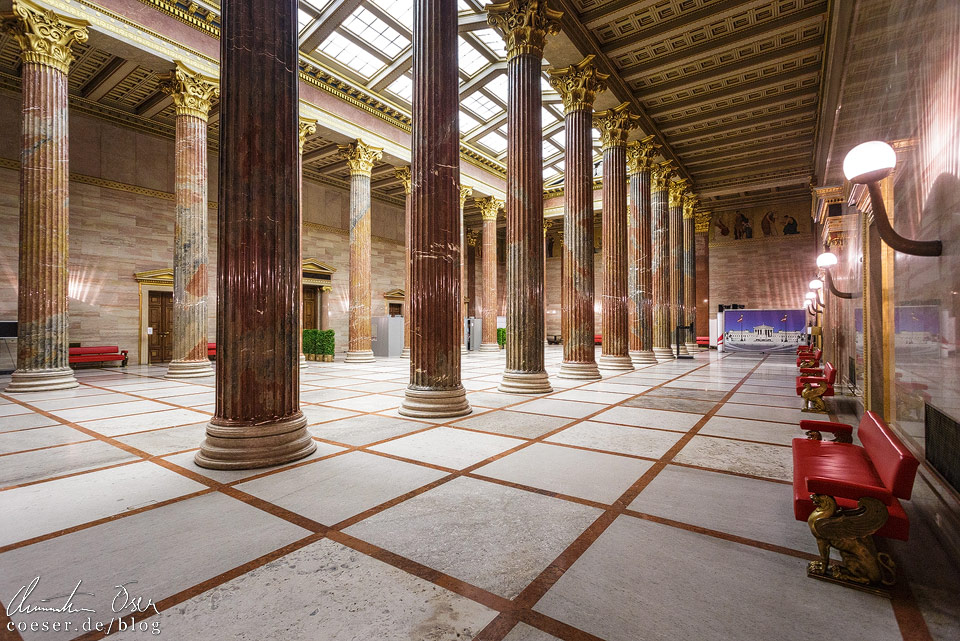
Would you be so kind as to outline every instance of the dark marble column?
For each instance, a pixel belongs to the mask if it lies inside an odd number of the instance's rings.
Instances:
[[[630,370],[634,369],[629,353],[628,270],[627,259],[627,203],[626,144],[629,131],[637,127],[637,117],[628,111],[629,103],[623,103],[616,108],[596,113],[594,117],[594,124],[600,131],[603,156],[602,237],[603,278],[602,293],[602,332],[603,340],[599,366],[603,370]]]
[[[411,347],[410,380],[400,412],[404,416],[428,418],[453,417],[471,412],[461,381],[460,348],[462,305],[460,269],[461,245],[458,107],[459,103],[458,80],[457,0],[414,0],[412,55],[413,89],[411,148],[411,168],[412,182],[410,227],[411,265]]]
[[[656,364],[657,360],[653,351],[652,316],[652,272],[651,268],[652,248],[651,170],[654,164],[653,157],[659,147],[650,135],[642,141],[628,142],[627,163],[630,186],[628,237],[630,355],[635,365]]]
[[[711,221],[711,213],[704,211],[696,211],[695,216],[695,239],[696,303],[696,336],[710,336],[709,326],[710,306],[709,283],[709,233]]]
[[[220,469],[246,469],[279,464],[305,457],[317,449],[299,407],[298,330],[301,288],[298,146],[297,4],[295,0],[225,0],[220,44],[222,104],[220,123],[218,243],[218,288],[216,410],[195,460],[199,466]]]
[[[466,228],[464,222],[464,210],[466,199],[472,195],[473,191],[472,187],[461,185],[459,193],[459,216],[460,238],[460,277],[461,287],[459,327],[461,339],[461,354],[468,354],[467,343],[467,337],[465,329],[465,321],[467,314],[467,271],[466,273],[467,259]]]
[[[695,328],[696,320],[696,284],[695,261],[694,213],[698,200],[694,194],[689,193],[684,197],[683,218],[683,272],[684,318],[683,323],[689,327]],[[690,354],[694,354],[699,351],[696,341],[696,334],[691,328],[684,331],[685,347]]]
[[[404,286],[405,298],[403,308],[404,330],[404,342],[401,357],[410,358],[410,328],[409,311],[411,306],[410,281],[410,238],[411,176],[410,167],[396,167],[395,174],[404,187],[405,199],[405,227],[404,234],[405,256],[405,277]]]
[[[551,84],[560,94],[564,101],[565,123],[565,171],[561,298],[562,316],[561,321],[562,341],[564,355],[559,374],[561,378],[595,380],[601,377],[595,360],[595,308],[593,169],[593,152],[592,141],[593,105],[596,94],[605,90],[607,75],[597,71],[592,62],[594,56],[589,56],[576,65],[550,71]]]
[[[88,39],[85,22],[60,16],[18,1],[10,13],[1,14],[3,30],[11,34],[19,47],[22,64],[22,104],[20,162],[20,192],[17,367],[5,392],[14,393],[67,389],[78,385],[68,362],[68,270],[69,228],[68,71],[73,59],[71,47]]]
[[[680,332],[679,347],[677,343],[677,326],[683,324],[685,318],[683,232],[683,204],[687,188],[687,179],[674,179],[669,186],[669,239],[670,251],[669,255],[670,273],[670,301],[671,305],[670,324],[671,349],[681,356],[689,356],[684,341],[684,333]]]
[[[481,333],[481,339],[480,352],[498,352],[497,331],[498,302],[497,283],[498,276],[497,259],[497,219],[504,202],[491,197],[480,200],[482,223],[482,277],[483,283]]]
[[[508,89],[507,208],[507,258],[506,291],[507,298],[506,369],[499,388],[501,392],[537,394],[552,391],[544,365],[544,311],[542,227],[543,219],[541,64],[546,35],[558,33],[562,14],[549,8],[545,0],[512,0],[503,3],[487,5],[488,23],[502,32],[506,40]]]
[[[670,346],[671,338],[670,272],[669,217],[669,183],[672,172],[671,163],[667,161],[656,165],[651,169],[652,255],[651,263],[652,283],[652,308],[653,350],[658,362],[668,361],[675,358]]]
[[[349,283],[350,308],[349,313],[349,343],[345,362],[360,363],[373,362],[371,316],[371,174],[374,164],[382,158],[382,148],[373,147],[358,139],[353,143],[339,146],[340,154],[349,162],[351,179],[349,236],[350,240]]]
[[[549,220],[544,220],[543,227],[543,260],[544,288],[544,343],[545,349],[548,344],[546,327],[547,321],[547,282],[546,277],[549,240],[549,232],[553,225],[553,221]]]
[[[298,183],[299,187],[298,191],[300,203],[299,207],[300,215],[300,220],[301,238],[303,227],[302,217],[303,201],[303,156],[304,148],[307,138],[315,134],[317,130],[317,120],[300,117],[299,121],[298,134],[299,149],[298,162]],[[298,341],[300,346],[299,361],[300,368],[307,368],[308,364],[302,350],[303,326],[303,301],[301,295],[301,301],[299,318],[300,320],[298,337]],[[300,261],[302,265],[302,258],[303,254],[301,241]],[[301,268],[301,283],[300,287],[302,293],[302,267]]]

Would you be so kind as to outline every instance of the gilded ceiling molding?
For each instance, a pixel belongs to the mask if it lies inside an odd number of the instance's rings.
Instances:
[[[477,201],[481,211],[481,218],[484,220],[497,220],[500,209],[504,206],[505,202],[490,196]]]
[[[303,154],[305,145],[307,138],[317,133],[318,120],[302,117],[299,118],[299,119],[298,131],[299,151],[301,155]]]
[[[179,61],[174,61],[175,66],[174,70],[166,74],[157,75],[160,81],[160,91],[172,97],[177,115],[184,115],[196,117],[206,121],[213,103],[219,98],[220,93],[218,80],[193,71]]]
[[[54,11],[39,6],[26,0],[14,0],[11,13],[0,14],[2,21],[2,30],[10,33],[20,46],[23,63],[33,63],[54,68],[66,74],[74,58],[71,48],[76,43],[85,43],[89,38],[87,21],[58,15]]]
[[[565,114],[580,110],[592,110],[596,95],[606,90],[607,86],[606,81],[610,75],[598,71],[593,64],[594,55],[588,55],[580,63],[563,68],[549,70],[550,80],[550,85],[559,92],[562,98]]]
[[[837,186],[819,187],[812,187],[813,198],[811,215],[814,221],[818,224],[823,225],[827,217],[830,205],[841,203],[845,201],[843,186],[838,184]]]
[[[550,9],[546,0],[508,0],[507,2],[485,5],[488,23],[493,27],[501,30],[505,38],[508,61],[519,55],[532,55],[542,57],[547,35],[559,34],[562,12]]]
[[[626,157],[627,161],[627,171],[628,175],[632,175],[651,170],[654,164],[654,159],[662,145],[654,142],[655,136],[651,135],[639,141],[632,141],[627,143]]]
[[[370,176],[374,165],[377,161],[381,160],[383,153],[383,148],[371,146],[365,143],[359,138],[355,141],[344,145],[338,145],[338,154],[349,163],[351,175],[361,175]]]
[[[593,118],[594,126],[599,129],[602,149],[626,145],[629,132],[639,126],[639,117],[629,111],[630,103],[624,102],[614,108],[595,113]]]
[[[403,166],[401,167],[395,167],[395,176],[403,184],[405,195],[410,195],[412,190],[412,178],[410,166]]]
[[[669,206],[674,207],[683,206],[683,198],[688,188],[688,181],[684,178],[677,178],[669,183]]]

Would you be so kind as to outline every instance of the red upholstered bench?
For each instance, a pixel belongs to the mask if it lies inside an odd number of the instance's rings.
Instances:
[[[212,357],[216,359],[216,343],[214,342],[208,342],[208,358]]]
[[[837,373],[832,363],[827,362],[822,370],[815,368],[801,368],[801,375],[796,378],[796,393],[805,400],[803,411],[809,412],[826,413],[826,406],[822,397],[835,395],[834,388]]]
[[[602,334],[595,334],[595,345],[599,345],[602,344]]]
[[[792,445],[794,470],[793,483],[795,516],[797,520],[806,520],[817,542],[820,559],[808,564],[808,576],[875,590],[894,584],[895,564],[887,554],[877,553],[872,535],[907,541],[909,534],[909,520],[898,499],[910,500],[918,462],[878,415],[866,411],[856,430],[863,447],[850,443],[852,427],[844,424],[818,421],[801,421],[801,428],[807,430],[808,439],[794,438]],[[830,565],[830,548],[836,548],[843,560],[839,565]],[[821,441],[821,432],[830,432],[838,436],[836,441]]]
[[[88,347],[69,347],[68,361],[70,365],[92,362],[98,362],[121,361],[121,366],[126,366],[128,361],[128,350],[119,350],[118,346],[92,346]]]
[[[698,346],[705,346],[709,347],[709,336],[697,336],[696,338],[696,342]]]

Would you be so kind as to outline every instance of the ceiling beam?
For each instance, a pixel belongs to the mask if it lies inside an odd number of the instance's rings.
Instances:
[[[303,163],[308,163],[328,156],[337,152],[339,145],[334,143],[303,154]]]
[[[487,13],[482,11],[475,14],[470,14],[458,17],[458,33],[462,34],[464,33],[491,28],[487,21]]]
[[[81,96],[89,100],[98,101],[113,89],[138,67],[138,63],[121,58],[116,56],[98,73],[84,85],[80,92]]]
[[[754,110],[780,103],[804,96],[816,96],[817,91],[816,87],[809,88],[802,87],[762,100],[733,105],[724,108],[697,113],[684,117],[660,122],[660,127],[665,131],[702,121]]]
[[[325,41],[342,22],[361,4],[361,0],[333,0],[330,6],[325,9],[318,17],[311,30],[303,35],[300,41],[299,48],[308,53],[312,52]]]
[[[800,169],[800,164],[808,168],[810,160],[809,147],[791,151],[775,150],[767,153],[757,154],[737,160],[722,159],[698,166],[696,172],[702,180],[706,174],[721,172],[730,172],[735,168],[739,168],[759,165],[769,169],[771,161],[777,161],[777,169],[790,167]],[[795,160],[789,159],[799,159],[800,163]]]
[[[732,158],[754,153],[762,153],[773,148],[782,153],[790,150],[794,147],[808,145],[813,132],[811,127],[807,132],[799,132],[795,135],[772,143],[768,141],[759,141],[755,143],[741,146],[725,151],[720,151],[698,155],[685,155],[685,161],[691,169],[699,165],[709,164],[719,161],[728,161]]]
[[[405,73],[412,68],[412,46],[409,46],[401,52],[397,59],[372,77],[369,84],[370,88],[375,92],[380,93]]]
[[[137,115],[145,118],[152,118],[161,112],[169,106],[173,104],[173,97],[160,91],[158,91],[144,100],[136,107],[135,112]]]
[[[769,136],[785,132],[804,124],[809,120],[815,120],[815,114],[810,105],[804,105],[775,112],[758,114],[747,117],[732,123],[724,123],[713,126],[695,130],[681,135],[671,136],[672,141],[680,154],[682,149],[706,144],[713,145],[722,145],[750,140],[760,136]],[[760,123],[781,121],[798,116],[803,116],[798,122],[760,130],[750,129]],[[711,138],[715,135],[729,133],[733,134],[721,138]]]
[[[727,85],[717,90],[701,93],[679,100],[661,105],[653,106],[645,105],[649,113],[655,118],[663,115],[680,111],[699,105],[714,103],[743,94],[775,87],[782,87],[786,84],[808,80],[817,80],[819,73],[819,64],[811,67],[798,67],[797,69],[742,83]],[[801,69],[805,69],[804,73],[797,73]],[[812,92],[816,92],[815,85]]]

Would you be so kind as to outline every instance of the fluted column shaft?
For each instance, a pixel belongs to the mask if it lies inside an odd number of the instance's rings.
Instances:
[[[651,181],[649,157],[640,155],[641,149],[630,149],[638,155],[628,163],[630,186],[628,259],[630,279],[629,285],[630,303],[630,354],[635,364],[652,364],[657,362],[653,350],[652,309],[652,224]],[[653,147],[647,147],[651,152]]]
[[[499,346],[497,340],[497,324],[498,308],[497,285],[497,219],[500,203],[488,198],[482,205],[482,279],[483,283],[482,304],[482,336],[480,351],[485,352],[492,352],[499,351]]]
[[[670,322],[671,347],[682,356],[688,354],[684,341],[685,332],[677,332],[678,325],[683,325],[685,318],[684,263],[683,195],[683,191],[676,181],[671,187],[669,202],[669,237],[670,251],[669,255],[670,269],[670,301],[671,305]]]
[[[298,329],[301,289],[298,164],[297,0],[224,0],[221,44],[222,113],[220,123],[218,246],[218,295],[216,409],[195,462],[200,466],[224,469],[245,469],[282,463],[309,455],[316,448],[299,407]]]
[[[651,267],[652,279],[652,311],[653,349],[658,362],[674,359],[673,353],[670,348],[671,336],[670,326],[671,320],[670,290],[669,247],[669,195],[665,177],[660,171],[661,168],[654,168],[651,181],[652,189],[651,199],[652,229],[651,235],[652,253]]]
[[[349,240],[350,245],[349,264],[349,341],[347,361],[373,361],[371,330],[371,222],[370,204],[371,200],[370,187],[371,181],[370,174],[365,172],[352,172],[350,179],[350,217]]]
[[[461,185],[459,191],[459,215],[458,224],[459,228],[460,266],[460,294],[458,329],[460,338],[460,348],[461,354],[467,354],[467,337],[465,329],[465,320],[467,316],[467,279],[466,275],[467,255],[466,230],[464,222],[464,211],[466,199],[472,194],[472,187]]]
[[[627,289],[628,282],[627,259],[627,217],[626,150],[625,145],[607,145],[603,150],[602,231],[603,271],[602,308],[602,329],[603,341],[599,365],[601,369],[634,369],[629,355]]]
[[[409,167],[399,167],[395,169],[395,174],[404,187],[405,199],[404,232],[405,263],[404,270],[404,286],[405,298],[403,308],[404,336],[401,357],[410,358],[410,318],[409,314],[411,305],[410,274],[411,256],[410,248],[411,236],[410,222],[411,204],[411,176]]]
[[[683,270],[684,292],[684,324],[690,328],[695,328],[696,316],[696,265],[694,227],[694,218],[692,208],[688,211],[685,207],[683,222]],[[685,344],[688,352],[693,353],[698,350],[694,329],[687,329],[684,333]]]
[[[459,172],[457,0],[414,0],[413,37],[413,85],[411,149],[412,192],[411,197],[411,348],[410,381],[399,413],[413,417],[446,417],[463,415],[471,411],[461,382],[459,321],[461,317],[460,242]]]

